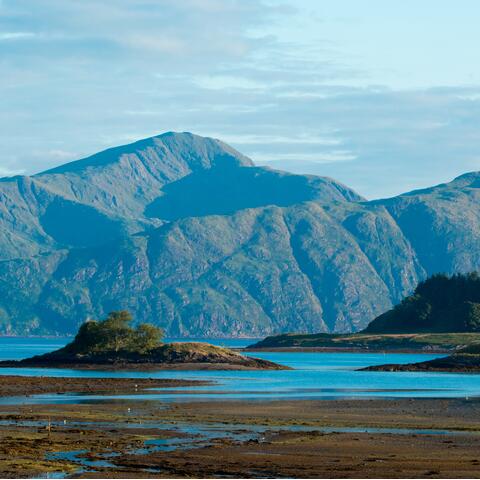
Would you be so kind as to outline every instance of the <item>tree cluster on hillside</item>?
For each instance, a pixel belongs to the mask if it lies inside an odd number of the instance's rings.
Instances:
[[[89,320],[82,324],[73,342],[66,347],[76,353],[92,354],[110,352],[126,352],[143,354],[147,353],[160,345],[163,337],[163,331],[159,328],[147,323],[140,324],[135,328],[131,326],[132,320],[131,314],[127,311],[112,311],[106,319],[99,321],[93,320]]]
[[[480,332],[480,276],[475,272],[465,274],[457,274],[450,276],[443,274],[436,274],[419,284],[412,295],[407,297],[392,309],[373,320],[363,332],[370,333],[404,333],[427,332]]]

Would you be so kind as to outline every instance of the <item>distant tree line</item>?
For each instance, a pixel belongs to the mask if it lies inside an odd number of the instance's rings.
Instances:
[[[77,353],[91,354],[113,352],[117,353],[122,352],[136,353],[143,354],[147,353],[160,345],[163,338],[163,330],[151,324],[145,323],[141,323],[135,328],[131,326],[133,320],[131,314],[125,310],[111,312],[106,319],[100,321],[92,320],[88,320],[80,326],[79,330],[73,342],[69,345],[69,349]]]
[[[465,274],[455,274],[451,276],[443,274],[437,274],[419,283],[412,295],[407,297],[392,309],[376,318],[364,331],[370,333],[404,333],[427,332],[475,332],[480,331],[480,275],[476,272]]]

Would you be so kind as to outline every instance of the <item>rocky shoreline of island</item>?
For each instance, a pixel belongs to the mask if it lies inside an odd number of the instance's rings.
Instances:
[[[428,361],[406,364],[387,364],[375,366],[371,366],[361,369],[361,371],[373,371],[396,372],[435,372],[475,374],[480,373],[480,356],[460,353]]]
[[[153,370],[285,370],[290,368],[270,361],[243,355],[232,350],[200,342],[181,342],[160,345],[145,353],[131,352],[108,352],[80,354],[68,346],[53,352],[21,360],[12,360],[0,361],[0,368],[64,368],[90,370],[136,370],[140,371]]]
[[[292,368],[259,359],[249,359],[252,360],[244,363],[197,362],[171,363],[142,362],[114,361],[104,363],[90,362],[34,362],[6,361],[0,362],[0,368],[30,368],[47,369],[51,368],[60,369],[88,370],[93,371],[160,371],[164,370],[171,371],[228,371],[277,370],[289,370]]]

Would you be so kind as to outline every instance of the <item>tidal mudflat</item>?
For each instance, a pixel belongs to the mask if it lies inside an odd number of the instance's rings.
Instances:
[[[480,477],[480,402],[476,400],[444,399],[392,400],[362,400],[249,402],[197,402],[177,404],[145,401],[141,402],[127,401],[62,405],[3,405],[0,409],[0,473],[2,477],[61,476],[114,478],[131,477],[322,477],[385,478]]]
[[[29,397],[36,395],[74,393],[84,395],[90,394],[107,395],[129,395],[150,393],[153,389],[163,389],[206,385],[210,383],[203,381],[172,379],[132,378],[122,378],[56,377],[9,375],[1,375],[0,380],[0,397]]]

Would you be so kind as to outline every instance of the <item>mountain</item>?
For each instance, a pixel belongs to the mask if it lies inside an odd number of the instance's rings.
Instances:
[[[11,334],[74,333],[86,317],[101,318],[112,310],[129,309],[139,321],[153,322],[163,327],[169,336],[260,336],[288,331],[321,332],[357,331],[412,292],[419,281],[436,272],[468,272],[480,268],[480,216],[479,201],[480,173],[469,173],[447,184],[385,200],[369,202],[347,187],[329,178],[306,175],[296,175],[255,166],[251,160],[220,141],[185,133],[168,133],[114,149],[32,176],[0,179],[0,331]]]
[[[95,246],[118,237],[123,232],[130,233],[163,223],[144,216],[144,209],[160,195],[162,187],[191,174],[217,167],[254,166],[250,160],[221,142],[213,139],[203,139],[193,135],[168,133],[157,137],[147,139],[123,147],[113,148],[87,158],[58,167],[31,177],[20,176],[0,179],[0,259],[27,257],[64,246],[73,247]],[[87,229],[88,225],[95,225],[95,229]]]
[[[412,295],[408,296],[392,309],[373,320],[363,332],[368,333],[394,333],[443,332],[480,332],[480,277],[476,272],[465,275],[457,274],[450,277],[442,274],[434,275],[418,285]]]

